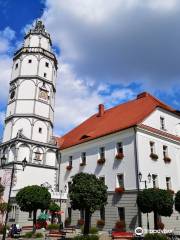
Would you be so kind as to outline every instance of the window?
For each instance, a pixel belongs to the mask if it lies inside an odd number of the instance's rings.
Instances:
[[[123,147],[122,142],[118,142],[120,143],[117,143],[116,147],[117,149],[117,153],[123,153]]]
[[[154,174],[152,174],[152,178],[153,188],[157,188],[158,186],[158,176]]]
[[[164,145],[163,146],[163,156],[165,159],[168,155],[168,147]]]
[[[71,220],[72,214],[72,208],[70,207],[68,207],[68,218],[70,218]]]
[[[44,77],[47,77],[47,75],[48,74],[44,73]]]
[[[86,152],[82,152],[81,155],[81,163],[84,165],[86,165]]]
[[[73,157],[71,156],[69,156],[69,166],[72,166],[72,161]]]
[[[39,128],[39,133],[42,133],[42,128]]]
[[[45,64],[46,67],[49,67],[49,63],[47,61]]]
[[[15,64],[15,69],[19,68],[18,67],[18,63]]]
[[[171,178],[170,177],[166,177],[166,185],[168,190],[171,189]]]
[[[123,207],[118,207],[118,214],[120,221],[125,221],[125,208]]]
[[[28,63],[32,63],[32,60],[30,59],[29,58]]]
[[[81,209],[80,212],[80,219],[84,219],[85,215],[84,209]]]
[[[32,219],[32,211],[30,211],[28,217],[30,219]]]
[[[99,149],[100,159],[104,159],[105,157],[105,147],[102,147]]]
[[[117,177],[117,187],[124,187],[124,178],[123,174],[118,174]]]
[[[102,207],[100,210],[100,219],[105,221],[105,207]]]
[[[160,128],[163,130],[165,130],[165,118],[164,117],[160,117]]]
[[[105,182],[105,178],[106,177],[102,176],[98,178],[103,182],[104,184]]]
[[[152,141],[150,141],[150,149],[151,153],[155,153],[155,143]]]

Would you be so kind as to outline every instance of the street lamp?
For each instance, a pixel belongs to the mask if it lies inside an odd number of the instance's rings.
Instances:
[[[144,182],[145,186],[145,189],[147,189],[147,182],[148,179],[149,184],[151,181],[151,176],[150,172],[147,176],[147,179],[147,180],[144,180],[142,180],[142,174],[140,171],[138,175],[139,179],[139,182]],[[149,231],[149,216],[147,212],[147,228]]]
[[[8,197],[7,209],[5,219],[5,221],[3,235],[2,240],[5,240],[6,238],[6,229],[8,218],[8,208],[10,204],[10,200],[12,188],[14,173],[15,170],[23,170],[23,172],[27,164],[27,161],[25,157],[24,160],[22,162],[22,169],[15,169],[15,166],[16,162],[12,162],[12,168],[4,167],[6,163],[6,159],[5,154],[4,154],[1,159],[1,168],[4,169],[10,169],[12,170],[11,174],[10,187]]]

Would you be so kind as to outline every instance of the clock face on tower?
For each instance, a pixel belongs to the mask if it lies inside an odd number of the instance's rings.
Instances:
[[[48,91],[41,89],[40,90],[39,95],[39,99],[43,99],[42,100],[48,101]]]

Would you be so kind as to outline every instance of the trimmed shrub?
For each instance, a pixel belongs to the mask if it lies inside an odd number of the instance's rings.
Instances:
[[[31,232],[26,232],[24,236],[26,238],[32,238],[33,234],[32,230]]]
[[[44,237],[42,233],[40,232],[36,233],[35,233],[34,237],[37,238],[43,238]]]
[[[89,233],[92,234],[97,234],[98,232],[98,231],[97,227],[91,227]]]
[[[162,234],[157,233],[151,234],[149,233],[145,235],[144,240],[168,240],[167,236]]]
[[[49,224],[48,226],[47,224],[47,229],[50,230],[54,229],[55,230],[59,229],[59,224]]]
[[[86,236],[81,235],[79,236],[77,236],[72,239],[77,240],[99,240],[99,236],[95,235],[84,235]]]

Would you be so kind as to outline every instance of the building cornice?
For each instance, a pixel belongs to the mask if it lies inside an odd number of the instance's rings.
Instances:
[[[177,136],[166,132],[152,127],[148,126],[144,124],[140,124],[136,126],[137,130],[143,131],[145,133],[152,134],[152,135],[160,137],[164,139],[172,142],[176,144],[180,144],[180,137]]]
[[[36,79],[41,80],[41,81],[46,83],[52,85],[54,93],[56,93],[56,90],[53,82],[48,80],[44,78],[39,76],[40,75],[27,75],[29,76],[25,75],[20,75],[22,76],[19,76],[10,81],[10,85],[17,81],[17,80],[21,79],[25,80],[23,79],[31,79],[29,80],[34,79]]]
[[[17,142],[27,143],[32,144],[37,146],[50,148],[56,150],[60,149],[59,148],[57,145],[46,143],[41,142],[37,141],[36,141],[29,139],[19,137],[15,137],[17,138],[14,138],[8,141],[1,143],[0,146],[1,147],[8,145],[10,145]]]
[[[55,170],[59,170],[58,169],[57,167],[50,166],[48,165],[36,164],[28,162],[26,166],[26,167],[31,166],[29,167],[43,168]],[[22,162],[20,161],[15,161],[7,163],[2,167],[4,168],[0,167],[0,169],[7,169],[7,167],[10,167],[11,169],[11,166],[16,165],[22,165]]]

